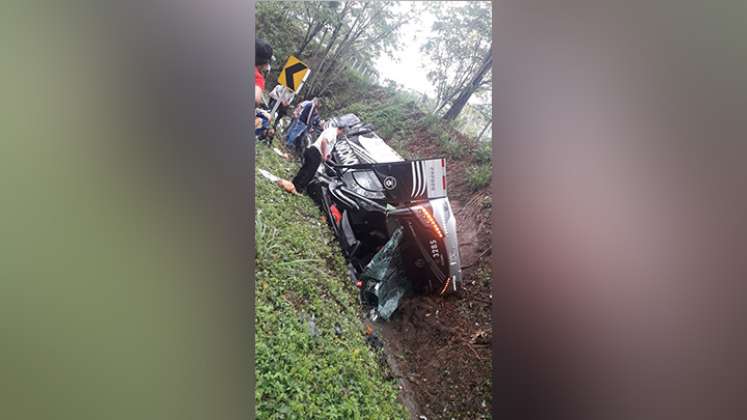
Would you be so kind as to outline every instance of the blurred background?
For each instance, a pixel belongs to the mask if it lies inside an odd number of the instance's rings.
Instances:
[[[745,5],[668,2],[501,2],[494,12],[494,44],[497,50],[494,69],[494,231],[494,361],[495,405],[512,414],[506,418],[663,419],[744,418],[745,272],[744,120],[747,59],[744,32]]]
[[[3,98],[0,150],[0,184],[2,188],[0,260],[0,418],[160,418],[249,418],[251,414],[251,265],[251,136],[249,131],[252,7],[244,2],[203,3],[129,2],[125,4],[27,3],[4,3],[0,19],[3,54],[0,84]]]

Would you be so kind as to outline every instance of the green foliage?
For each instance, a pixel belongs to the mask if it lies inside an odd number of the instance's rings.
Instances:
[[[427,115],[423,117],[422,121],[424,125],[430,128],[433,127],[437,126],[441,124],[440,120],[437,115],[431,114],[427,114]]]
[[[492,165],[488,163],[489,164],[482,164],[475,166],[469,168],[467,172],[467,182],[470,187],[474,190],[478,190],[486,187],[490,184],[492,168]]]
[[[492,106],[490,102],[490,98],[486,97],[480,100],[488,101],[484,103],[470,104],[465,106],[454,121],[459,128],[459,131],[471,138],[476,138],[481,134],[484,134],[481,140],[490,139],[491,135],[490,127],[483,133],[483,129],[491,122],[492,112]]]
[[[276,2],[264,0],[256,2],[256,36],[264,39],[271,44],[276,61],[271,63],[272,69],[268,77],[268,82],[272,79],[273,83],[269,83],[268,88],[271,88],[278,75],[288,56],[294,53],[297,47],[302,41],[305,29],[299,24],[302,11],[300,2],[287,2],[282,8],[277,6]]]
[[[491,2],[484,1],[457,2],[431,2],[431,8],[436,17],[431,30],[431,34],[421,49],[430,58],[431,64],[427,77],[436,87],[438,104],[447,104],[454,100],[459,91],[465,88],[471,76],[476,73],[483,59],[488,52],[491,44]],[[489,90],[489,86],[485,85],[481,90]]]
[[[482,283],[486,287],[490,288],[492,281],[492,271],[489,263],[489,259],[481,259],[477,267],[475,275],[478,281]]]
[[[446,44],[467,42],[462,38],[477,42],[473,47],[482,52],[489,43],[490,23],[489,2],[459,3],[452,5],[425,3],[393,7],[394,2],[277,2],[264,0],[257,3],[257,35],[266,38],[274,47],[277,60],[268,79],[268,89],[271,89],[287,56],[294,53],[309,40],[302,57],[313,71],[300,96],[305,97],[311,94],[323,93],[322,117],[349,112],[355,113],[363,120],[374,125],[378,134],[388,142],[405,157],[409,156],[407,145],[415,135],[429,134],[450,158],[463,159],[468,153],[463,146],[445,137],[451,128],[442,124],[437,115],[431,115],[433,104],[426,98],[395,83],[379,87],[372,78],[374,62],[377,56],[394,51],[400,41],[398,29],[405,23],[420,16],[414,10],[435,8],[438,19],[433,37],[426,49],[435,55],[440,47],[450,54],[458,47]],[[483,111],[478,112],[469,106],[456,124],[472,137],[484,126]],[[468,71],[467,62],[463,63],[463,69],[452,67],[465,60],[451,57],[449,62],[439,63],[439,71],[450,74]],[[456,24],[467,26],[456,31],[449,31]],[[331,36],[339,24],[338,37]]]
[[[309,198],[290,195],[257,174],[256,187],[256,386],[257,419],[366,419],[371,418],[402,419],[407,417],[403,407],[396,400],[398,391],[396,384],[383,378],[377,359],[363,339],[354,288],[349,284],[340,251],[326,223],[320,220],[321,213]],[[292,176],[297,166],[283,160],[266,147],[257,145],[256,166],[286,178]],[[310,321],[312,315],[319,334],[311,334]],[[343,333],[338,337],[334,331],[335,322],[339,324]]]
[[[474,158],[477,163],[481,164],[485,164],[490,162],[492,158],[492,142],[488,141],[489,142],[483,142],[479,144],[475,152]]]
[[[442,142],[441,145],[447,157],[455,160],[459,160],[464,159],[467,153],[463,146],[457,141],[449,139]]]
[[[374,63],[381,54],[392,54],[399,46],[400,27],[418,15],[410,12],[415,6],[395,7],[395,1],[322,1],[294,2],[260,1],[257,5],[257,35],[266,38],[276,50],[277,63],[269,79],[274,81],[289,54],[298,55],[313,70],[301,95],[307,99],[313,96],[329,97],[335,95],[342,75],[349,70],[354,70],[364,77],[378,78]]]

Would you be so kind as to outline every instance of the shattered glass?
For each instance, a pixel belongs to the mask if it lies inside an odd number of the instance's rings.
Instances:
[[[372,292],[377,298],[377,304],[376,313],[387,321],[398,307],[400,299],[411,289],[411,285],[407,278],[401,257],[400,248],[403,235],[401,226],[392,235],[390,239],[372,259],[364,270],[361,276],[366,283],[371,285]]]

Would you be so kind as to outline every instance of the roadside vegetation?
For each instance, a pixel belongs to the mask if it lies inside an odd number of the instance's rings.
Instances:
[[[398,389],[395,382],[384,377],[376,354],[367,346],[359,315],[359,309],[355,290],[349,283],[341,253],[319,210],[308,197],[291,196],[257,173],[256,184],[256,386],[257,419],[274,419],[323,418],[328,419],[404,419],[408,416],[397,400]],[[257,145],[256,166],[282,177],[291,177],[297,168],[296,164],[285,161],[267,147]]]

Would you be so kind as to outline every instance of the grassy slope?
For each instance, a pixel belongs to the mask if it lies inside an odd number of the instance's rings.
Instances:
[[[358,311],[357,297],[348,280],[343,259],[328,227],[321,219],[321,213],[309,198],[289,195],[257,173],[256,178],[256,380],[257,419],[302,419],[306,418],[345,419],[398,419],[408,417],[398,401],[396,384],[383,378],[377,359],[365,343]],[[290,178],[297,168],[296,164],[284,161],[265,146],[257,144],[256,167],[268,170],[278,176]],[[309,319],[313,313],[318,335],[312,336]],[[335,322],[343,329],[340,337],[335,334]]]

